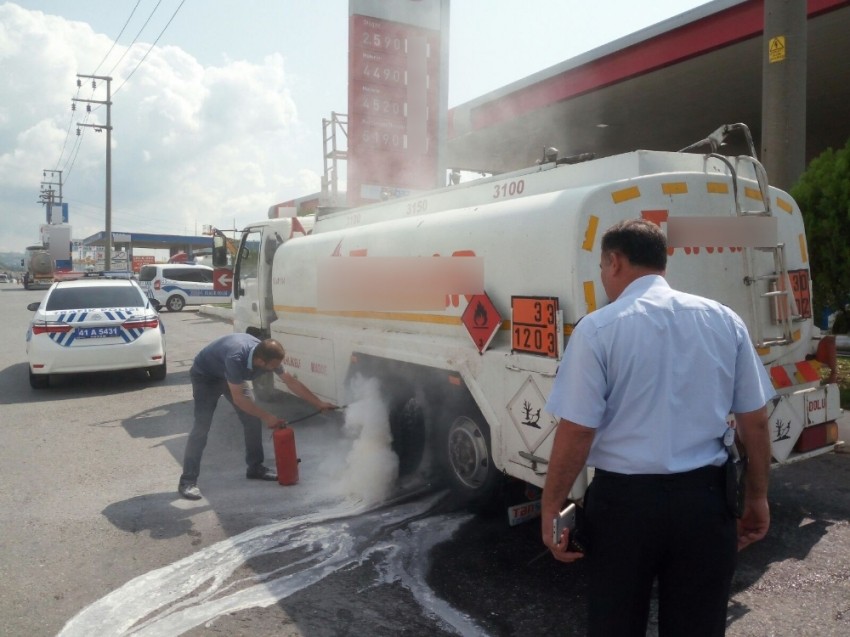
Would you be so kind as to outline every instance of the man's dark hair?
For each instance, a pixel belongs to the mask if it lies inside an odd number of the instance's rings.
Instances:
[[[644,267],[655,270],[662,271],[666,269],[667,257],[667,246],[666,237],[658,225],[642,219],[628,219],[620,222],[611,227],[603,234],[601,246],[603,253],[612,251],[622,253],[632,265]]]
[[[254,357],[259,358],[266,362],[283,359],[285,354],[284,348],[277,340],[271,339],[265,339],[258,344],[254,351]]]

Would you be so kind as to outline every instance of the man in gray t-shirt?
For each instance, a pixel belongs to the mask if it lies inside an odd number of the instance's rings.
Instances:
[[[234,407],[243,427],[247,467],[246,478],[273,481],[277,480],[277,473],[263,465],[262,424],[274,428],[285,425],[284,420],[262,408],[255,402],[250,381],[261,373],[272,372],[278,375],[291,392],[322,411],[336,409],[335,405],[322,400],[283,368],[284,350],[278,341],[271,339],[262,341],[248,334],[237,333],[223,336],[210,343],[197,354],[190,372],[194,402],[194,424],[188,438],[184,456],[183,470],[177,491],[185,498],[196,500],[202,497],[197,485],[201,460],[219,397],[223,395]]]

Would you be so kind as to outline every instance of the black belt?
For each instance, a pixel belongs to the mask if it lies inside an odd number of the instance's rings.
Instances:
[[[594,479],[601,478],[607,480],[649,485],[658,484],[669,484],[701,486],[705,485],[710,486],[715,485],[720,481],[725,480],[725,471],[723,466],[711,465],[685,472],[666,474],[627,474],[612,472],[597,468],[594,475]]]

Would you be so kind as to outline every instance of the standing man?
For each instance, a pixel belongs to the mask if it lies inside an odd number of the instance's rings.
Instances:
[[[179,482],[178,491],[184,498],[196,500],[202,497],[197,484],[201,460],[217,402],[222,395],[233,405],[243,426],[248,479],[277,481],[277,473],[263,465],[262,423],[271,428],[286,425],[284,420],[264,410],[254,401],[251,380],[261,373],[272,372],[277,374],[293,394],[312,404],[315,408],[322,411],[336,409],[334,405],[322,400],[283,368],[284,350],[279,342],[272,339],[260,340],[248,334],[236,333],[220,337],[202,349],[197,355],[190,371],[194,402],[194,423],[186,445],[182,474]]]
[[[671,289],[664,278],[667,254],[666,238],[659,227],[643,220],[627,220],[612,227],[602,236],[601,279],[610,304],[584,317],[571,335],[545,410],[559,418],[542,499],[542,539],[558,560],[571,563],[585,554],[568,550],[569,532],[553,545],[552,523],[585,463],[596,470],[585,498],[586,537],[589,574],[588,635],[604,637],[645,635],[653,580],[658,579],[660,636],[716,636],[725,634],[726,614],[737,551],[765,536],[769,525],[767,490],[771,454],[766,404],[775,393],[740,317],[717,302]],[[738,434],[749,457],[743,515],[737,523],[725,499],[726,417],[734,412]]]

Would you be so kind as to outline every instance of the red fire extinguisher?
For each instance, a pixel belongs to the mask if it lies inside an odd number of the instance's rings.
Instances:
[[[273,443],[279,484],[285,486],[297,484],[299,477],[298,464],[300,461],[297,456],[294,433],[292,429],[284,426],[273,431]]]

